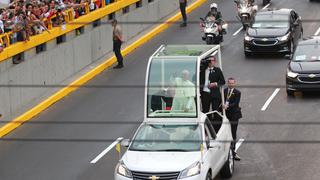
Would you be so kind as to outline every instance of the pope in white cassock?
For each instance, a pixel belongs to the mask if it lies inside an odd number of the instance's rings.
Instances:
[[[189,80],[189,76],[190,74],[188,70],[183,70],[182,73],[182,78],[180,77],[175,78],[173,84],[174,82],[175,90],[175,94],[173,100],[172,109],[170,110],[183,110],[184,112],[195,111],[196,111],[195,96],[196,95],[195,90],[195,85]]]

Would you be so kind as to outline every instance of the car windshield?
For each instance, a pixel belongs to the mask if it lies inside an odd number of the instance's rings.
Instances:
[[[135,138],[130,146],[129,150],[136,151],[183,151],[181,152],[188,151],[200,151],[200,145],[202,141],[200,128],[198,124],[186,125],[162,125],[164,124],[158,125],[146,124],[139,128]]]
[[[293,61],[320,61],[320,48],[318,44],[306,44],[302,45],[298,45],[293,58]]]
[[[197,116],[196,105],[196,85],[197,75],[196,71],[197,63],[197,57],[190,57],[184,56],[186,57],[158,58],[154,58],[150,66],[149,74],[147,108],[147,116],[152,118],[167,117],[187,117],[193,118]],[[187,52],[183,53],[186,54]]]
[[[267,15],[263,14],[261,15],[257,15],[253,24],[252,23],[252,28],[272,28],[288,28],[289,26],[289,19],[287,15],[277,15],[273,14]]]

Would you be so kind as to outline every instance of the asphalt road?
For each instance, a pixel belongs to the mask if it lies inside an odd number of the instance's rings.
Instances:
[[[119,158],[113,149],[94,165],[89,163],[93,159],[115,140],[119,137],[131,138],[133,133],[143,118],[143,102],[145,74],[148,58],[161,44],[203,44],[198,24],[194,23],[185,28],[174,25],[170,28],[125,58],[125,68],[118,70],[107,70],[92,80],[87,85],[104,86],[100,88],[82,88],[54,105],[34,119],[30,123],[24,124],[5,138],[20,139],[20,141],[0,141],[0,180],[9,180],[112,180],[114,168]],[[237,162],[233,179],[246,180],[268,180],[272,179],[309,180],[319,180],[320,155],[318,151],[320,144],[312,141],[320,141],[320,124],[310,124],[306,122],[318,122],[319,118],[320,94],[296,94],[296,98],[287,98],[285,90],[285,73],[288,60],[280,56],[263,56],[246,59],[243,53],[243,31],[234,36],[232,35],[242,26],[239,24],[230,24],[228,34],[225,38],[222,49],[223,55],[223,66],[225,77],[235,76],[241,86],[242,96],[241,104],[243,111],[244,117],[238,131],[238,137],[246,139],[238,151],[243,160]],[[294,8],[305,19],[314,19],[320,16],[320,3],[311,3],[306,0],[273,0],[270,8]],[[232,0],[218,0],[219,7],[225,20],[236,20],[235,6]],[[320,22],[303,23],[304,31],[304,36],[313,35],[320,26]],[[208,11],[207,3],[189,15],[189,21],[196,21]],[[260,111],[262,107],[277,87],[281,89],[264,112]],[[261,9],[262,0],[255,0]],[[21,138],[34,139],[34,141],[22,141]],[[285,141],[302,141],[299,143],[289,143]],[[276,122],[273,124],[263,124],[263,122]],[[264,143],[260,141],[273,141],[273,143]],[[253,122],[258,124],[249,124]]]

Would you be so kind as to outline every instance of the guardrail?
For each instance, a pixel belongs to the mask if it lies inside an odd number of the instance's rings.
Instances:
[[[62,28],[62,26],[58,27],[53,27],[52,23],[52,19],[55,18],[55,15],[47,19],[42,20],[47,23],[49,32],[44,31],[40,34],[35,35],[30,37],[30,41],[21,42],[17,42],[11,45],[10,39],[13,34],[14,33],[10,32],[0,35],[0,42],[5,48],[0,54],[0,62],[23,52],[27,50],[35,47],[51,40],[76,29],[81,27],[90,22],[92,22],[108,15],[118,11],[137,2],[141,0],[116,0],[112,3],[107,5],[106,4],[105,0],[101,0],[101,6],[102,7],[90,12],[89,5],[88,3],[84,3],[85,10],[85,14],[75,19],[74,18],[73,10],[71,9],[64,11],[66,15],[65,15],[64,19],[66,23]]]

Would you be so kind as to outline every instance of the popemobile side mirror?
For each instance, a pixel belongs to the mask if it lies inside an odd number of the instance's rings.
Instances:
[[[121,142],[121,146],[125,147],[129,147],[130,143],[130,139],[123,139]]]
[[[205,21],[201,16],[200,19],[200,20]]]

